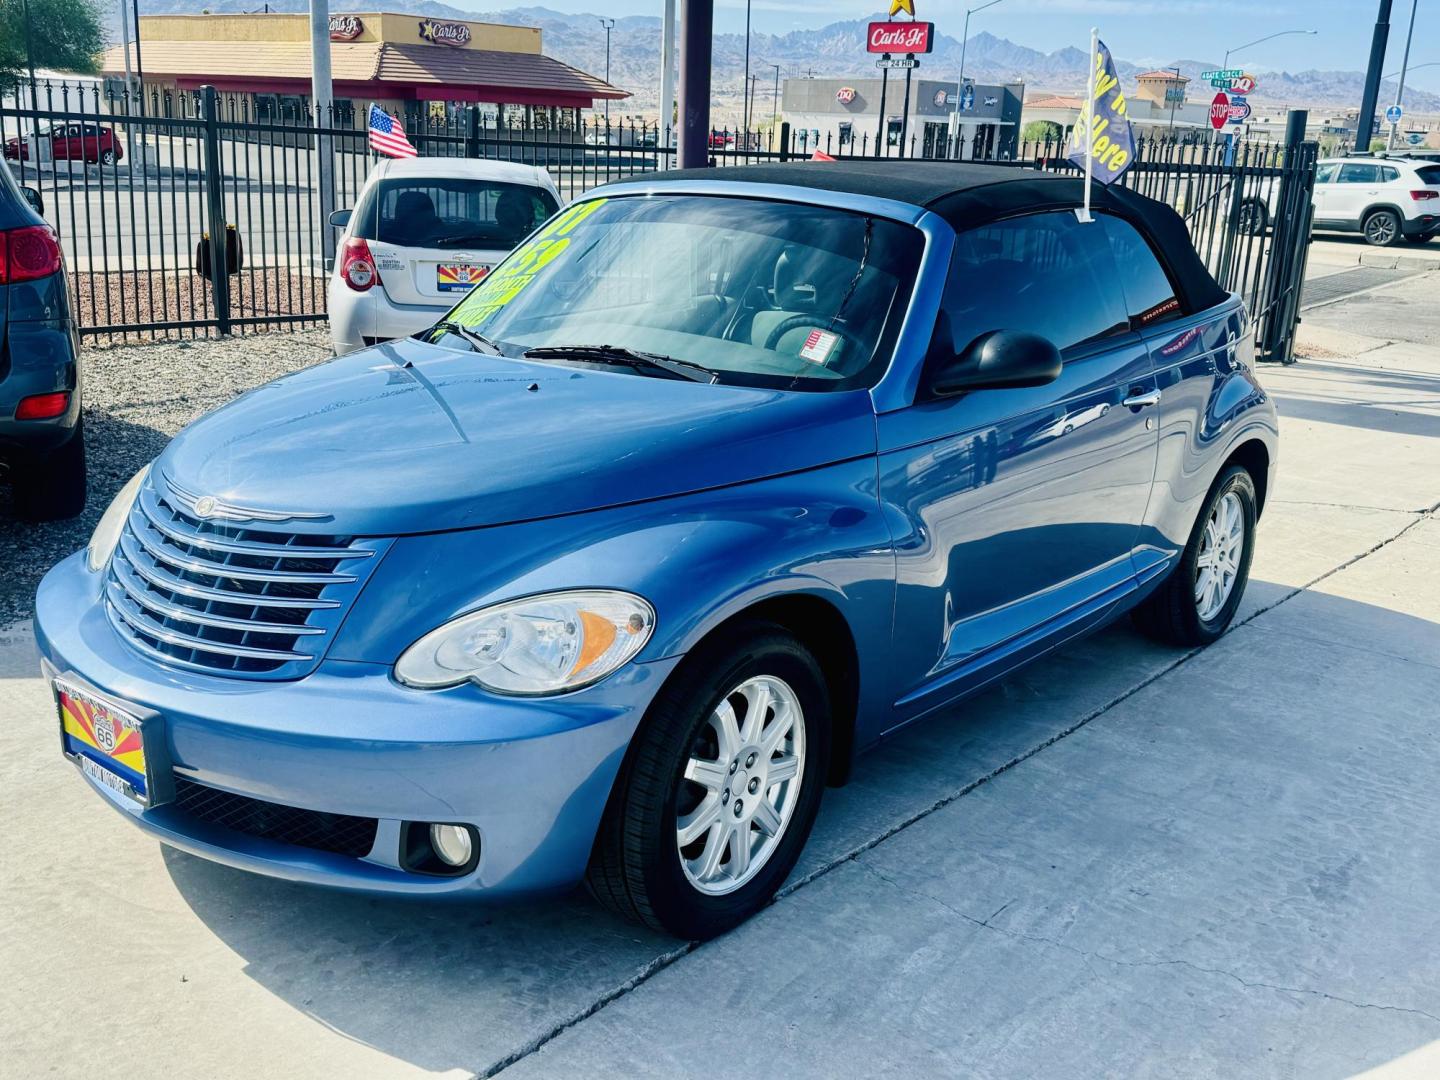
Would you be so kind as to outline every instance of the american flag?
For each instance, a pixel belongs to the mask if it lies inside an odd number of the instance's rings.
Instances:
[[[377,152],[392,157],[415,157],[418,153],[405,136],[403,129],[393,118],[373,102],[370,106],[368,128],[368,139],[370,147]]]

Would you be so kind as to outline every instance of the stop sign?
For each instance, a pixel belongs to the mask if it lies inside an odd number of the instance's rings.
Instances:
[[[1216,94],[1211,103],[1209,114],[1210,123],[1214,129],[1218,130],[1224,126],[1229,116],[1230,110],[1230,102],[1226,93],[1222,91]]]

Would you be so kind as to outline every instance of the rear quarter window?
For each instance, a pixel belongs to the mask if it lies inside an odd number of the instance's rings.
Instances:
[[[1422,184],[1440,186],[1440,165],[1432,165],[1421,167],[1416,169],[1416,176]]]
[[[1167,271],[1146,239],[1128,221],[1106,214],[1096,216],[1102,222],[1114,254],[1131,328],[1143,329],[1187,314]]]

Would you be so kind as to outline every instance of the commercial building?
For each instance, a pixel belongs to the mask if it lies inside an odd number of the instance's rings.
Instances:
[[[906,154],[925,157],[1001,157],[1014,156],[1024,93],[1024,83],[993,85],[967,83],[958,100],[956,81],[912,78],[907,109],[904,71],[898,71],[887,78],[813,78],[784,80],[781,110],[801,145],[834,152],[875,154],[878,139],[885,153],[899,153],[903,133]],[[960,143],[956,154],[953,140],[958,131]]]
[[[1135,89],[1127,95],[1127,114],[1138,137],[1153,138],[1210,139],[1209,109],[1214,90],[1207,87],[1207,93],[1192,97],[1188,88],[1189,78],[1172,70],[1157,70],[1143,73],[1135,77]],[[1024,122],[1045,121],[1058,125],[1066,137],[1077,121],[1084,95],[1040,94],[1024,103]]]
[[[558,126],[564,113],[570,118],[599,101],[625,99],[629,94],[596,77],[543,54],[540,28],[442,20],[410,14],[364,13],[336,15],[330,19],[332,78],[338,116],[363,126],[370,100],[410,120],[467,104],[482,104],[493,115]],[[308,14],[142,15],[139,24],[145,98],[190,95],[208,84],[227,94],[249,98],[250,115],[262,120],[308,102],[312,70]],[[103,73],[112,80],[124,75],[124,50],[115,46],[103,56]]]

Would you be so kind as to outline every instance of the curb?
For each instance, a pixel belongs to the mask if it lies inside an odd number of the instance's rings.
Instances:
[[[1430,253],[1385,250],[1337,251],[1331,249],[1315,250],[1312,246],[1310,262],[1314,265],[1343,266],[1363,266],[1372,268],[1409,270],[1417,273],[1440,268],[1440,250]]]

